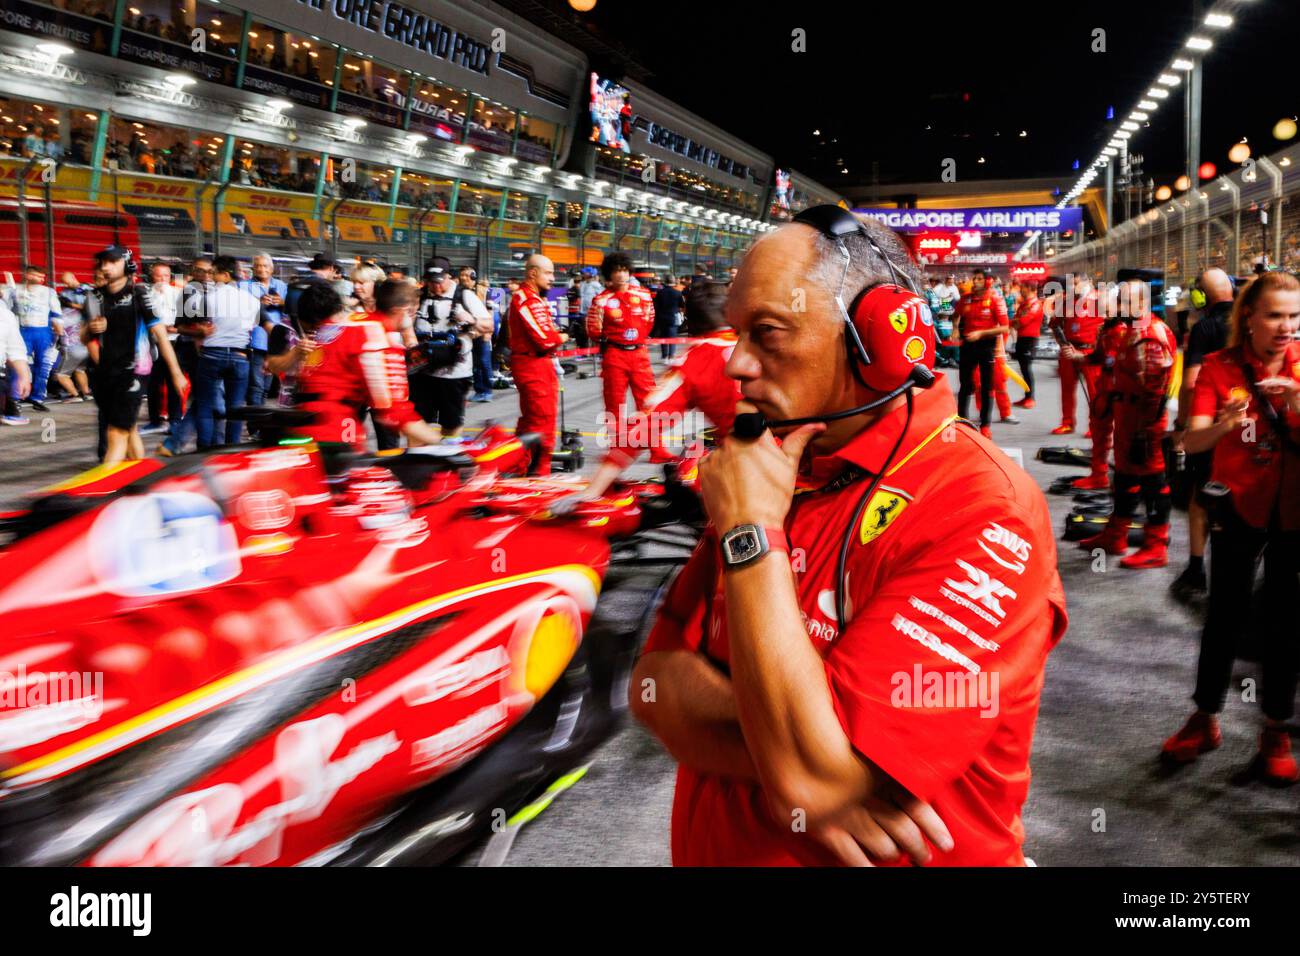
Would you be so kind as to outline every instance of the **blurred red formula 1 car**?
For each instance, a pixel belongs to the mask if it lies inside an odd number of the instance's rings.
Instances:
[[[566,480],[511,478],[528,462],[529,442],[489,427],[473,445],[329,461],[315,444],[282,436],[293,413],[267,411],[259,421],[264,446],[99,468],[45,492],[27,509],[0,521],[0,865],[177,865],[396,864],[446,861],[482,835],[493,809],[518,805],[601,741],[625,707],[626,683],[652,603],[694,543],[693,529],[678,524],[644,530],[643,501],[663,509],[662,485],[622,491],[556,519],[546,506],[574,489]]]

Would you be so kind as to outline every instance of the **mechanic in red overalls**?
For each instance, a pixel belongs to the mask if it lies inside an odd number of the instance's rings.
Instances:
[[[1146,507],[1143,541],[1138,551],[1121,559],[1120,565],[1131,570],[1166,566],[1171,502],[1163,452],[1163,441],[1167,427],[1167,400],[1178,346],[1172,330],[1149,311],[1149,293],[1142,282],[1125,282],[1118,286],[1120,316],[1128,329],[1114,362],[1113,406],[1115,458],[1114,505],[1105,530],[1078,543],[1081,550],[1100,548],[1108,554],[1123,555],[1127,551],[1128,531],[1140,500]]]
[[[1202,636],[1194,701],[1198,709],[1184,727],[1163,744],[1165,758],[1183,764],[1222,744],[1218,721],[1232,677],[1237,633],[1249,620],[1259,558],[1265,562],[1260,640],[1261,706],[1266,719],[1254,770],[1268,782],[1287,785],[1300,778],[1286,727],[1293,717],[1298,659],[1298,633],[1295,621],[1296,580],[1300,569],[1300,342],[1300,281],[1284,272],[1264,273],[1247,286],[1232,309],[1227,347],[1206,357],[1196,381],[1185,448],[1191,454],[1213,451],[1210,493],[1211,555],[1208,612]]]
[[[1034,389],[1033,356],[1041,333],[1044,314],[1043,302],[1038,295],[1038,286],[1033,283],[1022,284],[1023,295],[1011,323],[1016,333],[1015,350],[1014,354],[1027,387],[1026,395],[1013,405],[1027,409],[1035,408]]]
[[[629,427],[621,436],[617,435],[599,468],[586,488],[572,497],[573,504],[600,497],[666,426],[665,417],[675,424],[692,409],[697,409],[710,420],[718,437],[730,434],[740,396],[739,385],[725,374],[725,366],[736,344],[736,335],[727,324],[725,314],[728,284],[715,280],[698,280],[692,284],[685,298],[686,334],[695,340],[683,357],[669,361],[670,370],[649,398],[642,429],[632,428],[634,416],[629,416]],[[568,510],[567,498],[550,507],[554,514]]]
[[[959,301],[954,316],[961,345],[959,372],[960,385],[957,403],[960,416],[966,419],[971,397],[975,389],[975,372],[979,372],[980,409],[980,432],[986,437],[990,437],[996,375],[995,369],[1000,338],[1010,329],[1004,297],[991,288],[984,270],[976,270],[972,275],[972,290]]]
[[[1108,461],[1112,446],[1114,426],[1114,405],[1117,399],[1115,388],[1115,363],[1131,332],[1131,326],[1118,315],[1118,307],[1111,308],[1108,304],[1094,345],[1084,360],[1086,368],[1096,370],[1091,391],[1089,398],[1089,433],[1092,441],[1090,474],[1075,480],[1071,487],[1080,490],[1104,490],[1110,487]]]
[[[1031,740],[1047,656],[1067,621],[1046,501],[1027,475],[958,418],[950,389],[933,385],[934,329],[915,265],[901,241],[883,225],[830,205],[814,207],[762,238],[748,251],[728,297],[727,315],[739,338],[726,370],[739,381],[745,401],[732,436],[700,462],[702,496],[712,527],[667,595],[630,686],[630,705],[680,763],[672,821],[673,860],[678,865],[816,865],[906,861],[952,865],[1023,865],[1020,808],[1027,791]],[[941,693],[925,704],[923,688],[982,682],[999,685],[997,714]],[[806,289],[805,309],[791,309],[791,288]],[[783,444],[753,414],[769,420]]]
[[[630,385],[637,409],[644,412],[655,382],[646,344],[654,322],[653,300],[649,291],[639,286],[631,286],[631,261],[627,255],[616,252],[606,256],[600,267],[607,289],[594,297],[586,318],[586,329],[590,340],[600,345],[602,361],[602,378],[607,428],[611,432],[624,429],[623,405]]]
[[[539,452],[528,471],[530,475],[549,476],[555,442],[559,395],[559,386],[552,355],[569,337],[555,328],[545,296],[554,281],[554,266],[549,258],[535,253],[526,261],[524,282],[511,297],[507,317],[509,343],[511,351],[510,368],[518,392],[521,413],[515,434],[534,432],[541,436]]]
[[[1073,297],[1067,293],[1056,298],[1062,303],[1061,311],[1053,316],[1051,322],[1061,328],[1067,343],[1061,350],[1059,360],[1061,388],[1062,422],[1051,432],[1055,435],[1071,434],[1075,428],[1076,393],[1081,379],[1089,400],[1096,394],[1096,386],[1100,368],[1086,361],[1095,345],[1102,318],[1097,292],[1087,276],[1076,276],[1073,285]]]
[[[381,322],[351,318],[339,295],[329,286],[322,283],[306,286],[297,301],[295,318],[306,345],[297,374],[295,390],[295,406],[317,414],[314,422],[294,430],[315,440],[326,450],[347,446],[357,451],[365,448],[366,432],[363,419],[367,408],[372,410],[377,424],[406,437],[410,446],[439,443],[439,434],[421,419],[408,398],[405,353],[390,342],[388,332]]]

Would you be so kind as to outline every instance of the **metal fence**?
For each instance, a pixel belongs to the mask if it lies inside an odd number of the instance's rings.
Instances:
[[[1251,160],[1233,172],[1151,208],[1111,229],[1104,237],[1061,252],[1052,259],[1054,271],[1088,273],[1098,280],[1113,279],[1119,267],[1163,268],[1167,283],[1187,286],[1202,271],[1215,266],[1233,274],[1250,274],[1260,261],[1292,271],[1300,271],[1300,144],[1269,156]]]

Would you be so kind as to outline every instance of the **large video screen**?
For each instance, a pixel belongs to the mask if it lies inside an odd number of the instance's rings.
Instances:
[[[592,128],[590,136],[591,141],[629,153],[630,149],[629,141],[631,136],[632,116],[629,91],[608,79],[603,79],[593,72],[591,76],[590,109]]]

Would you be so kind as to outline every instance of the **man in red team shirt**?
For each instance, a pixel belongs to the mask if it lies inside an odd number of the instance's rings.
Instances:
[[[405,356],[401,349],[394,346],[384,325],[379,321],[351,319],[340,297],[331,287],[322,283],[305,287],[297,301],[296,320],[307,342],[314,346],[306,350],[296,377],[295,406],[316,413],[316,421],[297,430],[325,446],[350,446],[358,451],[364,449],[366,435],[363,419],[367,407],[373,411],[377,425],[405,436],[411,446],[438,443],[439,434],[422,420],[408,398]]]
[[[961,346],[960,351],[958,409],[962,418],[966,418],[975,388],[976,370],[979,374],[980,406],[980,432],[990,438],[996,376],[995,366],[1000,338],[1010,330],[1005,299],[989,285],[986,274],[980,269],[972,274],[972,290],[959,301],[955,314]]]
[[[630,285],[631,261],[625,254],[616,252],[606,256],[600,267],[607,289],[594,297],[586,318],[586,329],[590,340],[600,345],[602,360],[602,377],[607,429],[623,429],[623,405],[630,385],[637,410],[644,412],[655,382],[646,345],[654,322],[653,298],[645,288]]]
[[[1140,500],[1146,508],[1143,542],[1138,551],[1121,559],[1121,566],[1132,569],[1154,568],[1166,566],[1171,500],[1163,453],[1163,440],[1167,427],[1167,399],[1178,347],[1172,330],[1149,311],[1150,294],[1142,282],[1125,282],[1118,287],[1120,323],[1127,328],[1116,352],[1111,390],[1115,456],[1114,505],[1108,524],[1102,532],[1079,542],[1080,549],[1100,548],[1110,554],[1124,555],[1127,551],[1128,531]]]
[[[1038,286],[1033,283],[1025,283],[1022,287],[1022,296],[1012,322],[1016,332],[1015,356],[1027,388],[1025,396],[1013,404],[1029,410],[1035,407],[1035,379],[1033,369],[1033,358],[1041,332],[1043,319],[1043,303],[1038,294]]]
[[[1076,393],[1081,380],[1089,402],[1096,395],[1100,366],[1088,363],[1103,317],[1099,308],[1097,292],[1087,276],[1078,276],[1073,283],[1073,296],[1069,295],[1069,290],[1053,296],[1053,314],[1049,320],[1051,324],[1060,328],[1066,341],[1060,351],[1059,364],[1061,388],[1062,422],[1051,432],[1055,435],[1072,434],[1075,428]]]
[[[680,763],[672,822],[673,859],[677,865],[810,865],[883,861],[968,865],[1022,865],[1020,808],[1028,790],[1030,746],[1047,654],[1066,628],[1066,617],[1047,505],[1030,478],[980,435],[960,425],[948,388],[912,389],[876,409],[825,423],[766,432],[753,442],[730,438],[700,463],[702,497],[713,527],[667,595],[631,685],[630,705]],[[846,322],[836,303],[891,277],[871,242],[919,284],[919,272],[895,234],[871,220],[836,241],[797,221],[764,236],[748,253],[729,295],[727,314],[739,337],[726,371],[740,382],[745,402],[771,420],[829,416],[883,397],[857,379],[846,348]],[[738,567],[720,554],[719,539],[747,524],[764,528],[773,548]],[[933,340],[919,360],[907,346],[930,319],[916,299],[897,311],[897,349],[910,361],[933,365]],[[839,634],[837,558],[847,534],[845,629]],[[996,690],[983,710],[956,688],[979,682]],[[806,289],[806,310],[791,310],[789,289]],[[867,502],[872,474],[883,478]]]
[[[552,353],[569,338],[555,328],[545,296],[554,281],[554,266],[550,259],[541,255],[533,255],[526,261],[524,282],[511,296],[507,318],[511,354],[510,367],[519,395],[521,415],[516,428],[517,434],[535,432],[541,435],[540,449],[529,470],[530,475],[549,475],[556,434],[559,387]]]
[[[725,310],[728,284],[714,280],[700,280],[693,284],[686,297],[686,331],[695,340],[683,357],[669,362],[670,370],[649,398],[647,411],[629,418],[628,427],[623,433],[611,435],[611,446],[595,475],[583,491],[551,507],[551,511],[560,513],[580,501],[593,500],[604,494],[624,470],[635,461],[655,436],[678,424],[691,409],[698,409],[710,420],[718,436],[730,434],[740,396],[738,384],[726,375],[725,366],[736,344],[736,334],[726,325]]]

